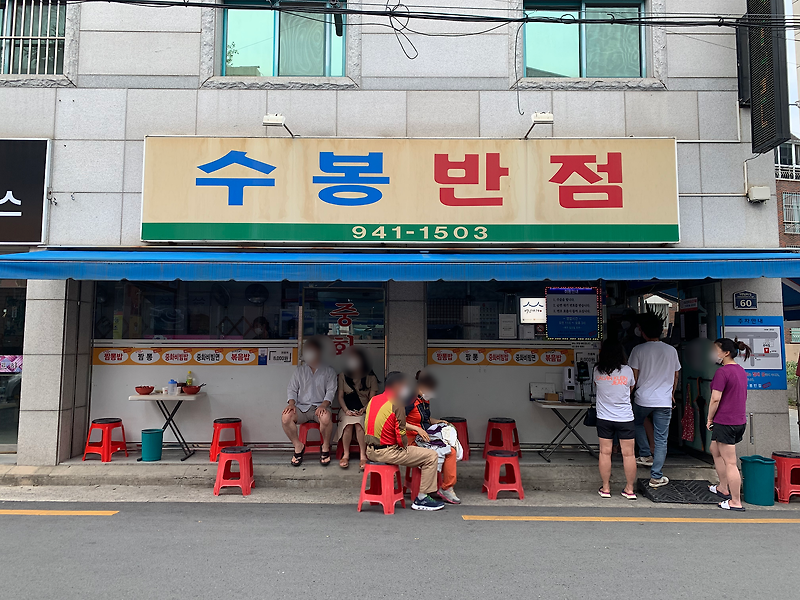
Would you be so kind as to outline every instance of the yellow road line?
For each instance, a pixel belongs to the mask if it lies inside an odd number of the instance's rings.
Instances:
[[[87,511],[65,510],[0,510],[0,515],[12,515],[35,516],[112,516],[118,513],[120,511]]]
[[[628,523],[725,523],[748,524],[800,524],[800,519],[776,518],[772,519],[756,518],[687,518],[673,517],[614,517],[592,516],[498,516],[476,515],[463,515],[462,519],[466,521],[524,521],[547,522],[605,522]]]

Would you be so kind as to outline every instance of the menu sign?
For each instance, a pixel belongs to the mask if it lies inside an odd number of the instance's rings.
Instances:
[[[483,366],[526,366],[545,367],[574,366],[574,349],[548,349],[544,348],[524,349],[475,348],[428,348],[428,365]]]
[[[269,363],[297,364],[297,356],[296,349],[290,348],[275,349],[263,348],[236,348],[232,349],[196,348],[95,348],[93,354],[93,365],[143,365],[166,366],[174,365],[195,366],[234,366],[265,365]]]

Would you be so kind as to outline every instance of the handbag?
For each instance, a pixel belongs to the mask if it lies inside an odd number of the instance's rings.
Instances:
[[[686,397],[684,399],[684,412],[681,420],[682,434],[682,440],[690,442],[693,442],[695,437],[695,426],[694,411],[691,399],[691,387],[689,383],[687,383]]]
[[[597,413],[595,405],[591,405],[587,411],[583,421],[584,426],[589,427],[597,427]]]

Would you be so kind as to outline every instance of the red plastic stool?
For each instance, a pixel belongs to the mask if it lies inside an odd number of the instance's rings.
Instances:
[[[300,425],[299,434],[299,438],[306,451],[321,452],[322,444],[322,436],[319,423],[313,422],[308,422]],[[319,432],[319,440],[308,441],[308,432],[311,430],[315,430]]]
[[[470,453],[468,429],[467,421],[465,418],[457,417],[444,417],[442,420],[446,421],[452,425],[456,430],[458,440],[462,447],[463,451],[463,456],[462,461],[468,461],[470,458]]]
[[[403,490],[404,494],[409,494],[412,500],[418,496],[420,488],[421,476],[421,467],[406,467]],[[442,486],[442,473],[438,471],[437,478],[437,485],[440,490]]]
[[[778,501],[782,503],[789,503],[791,495],[800,495],[800,453],[786,452],[774,452],[771,457],[776,461],[777,473],[775,484],[775,488],[777,493]]]
[[[242,420],[239,418],[220,418],[213,421],[213,433],[210,451],[210,462],[217,462],[221,448],[233,446],[243,446],[242,433]],[[220,439],[222,430],[233,430],[234,434],[234,440],[221,441]]]
[[[520,500],[524,499],[524,492],[522,487],[518,456],[516,452],[510,451],[495,451],[488,452],[485,470],[482,492],[487,491],[489,500],[496,500],[499,491],[517,491]],[[503,466],[505,466],[505,474],[500,473]]]
[[[112,454],[119,451],[124,451],[126,458],[128,455],[124,427],[120,418],[102,418],[92,420],[88,435],[83,458],[84,462],[87,454],[99,454],[101,458],[101,462],[110,462]],[[101,431],[102,436],[100,442],[91,442],[92,431],[97,429]],[[112,433],[115,428],[120,428],[122,433],[122,440],[118,441],[112,440]]]
[[[357,511],[361,512],[363,503],[368,502],[372,505],[382,504],[385,514],[395,514],[395,504],[399,501],[404,509],[405,503],[399,467],[395,465],[391,465],[384,463],[368,461],[365,467]]]
[[[230,446],[220,449],[220,456],[218,464],[217,475],[213,493],[218,496],[222,487],[239,487],[244,496],[250,495],[251,490],[254,486],[254,479],[252,453],[250,448],[241,446]],[[231,470],[231,464],[234,462],[238,463],[239,467],[238,473]],[[238,474],[238,478],[233,476]]]
[[[483,454],[486,459],[489,452],[495,450],[516,452],[519,457],[521,457],[521,451],[519,442],[519,438],[514,419],[506,418],[491,418],[488,422]]]

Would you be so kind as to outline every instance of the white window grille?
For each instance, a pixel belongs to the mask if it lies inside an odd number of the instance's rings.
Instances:
[[[63,74],[66,12],[66,2],[62,0],[0,0],[0,74]]]
[[[796,234],[800,233],[800,193],[782,193],[784,223],[785,233]]]

